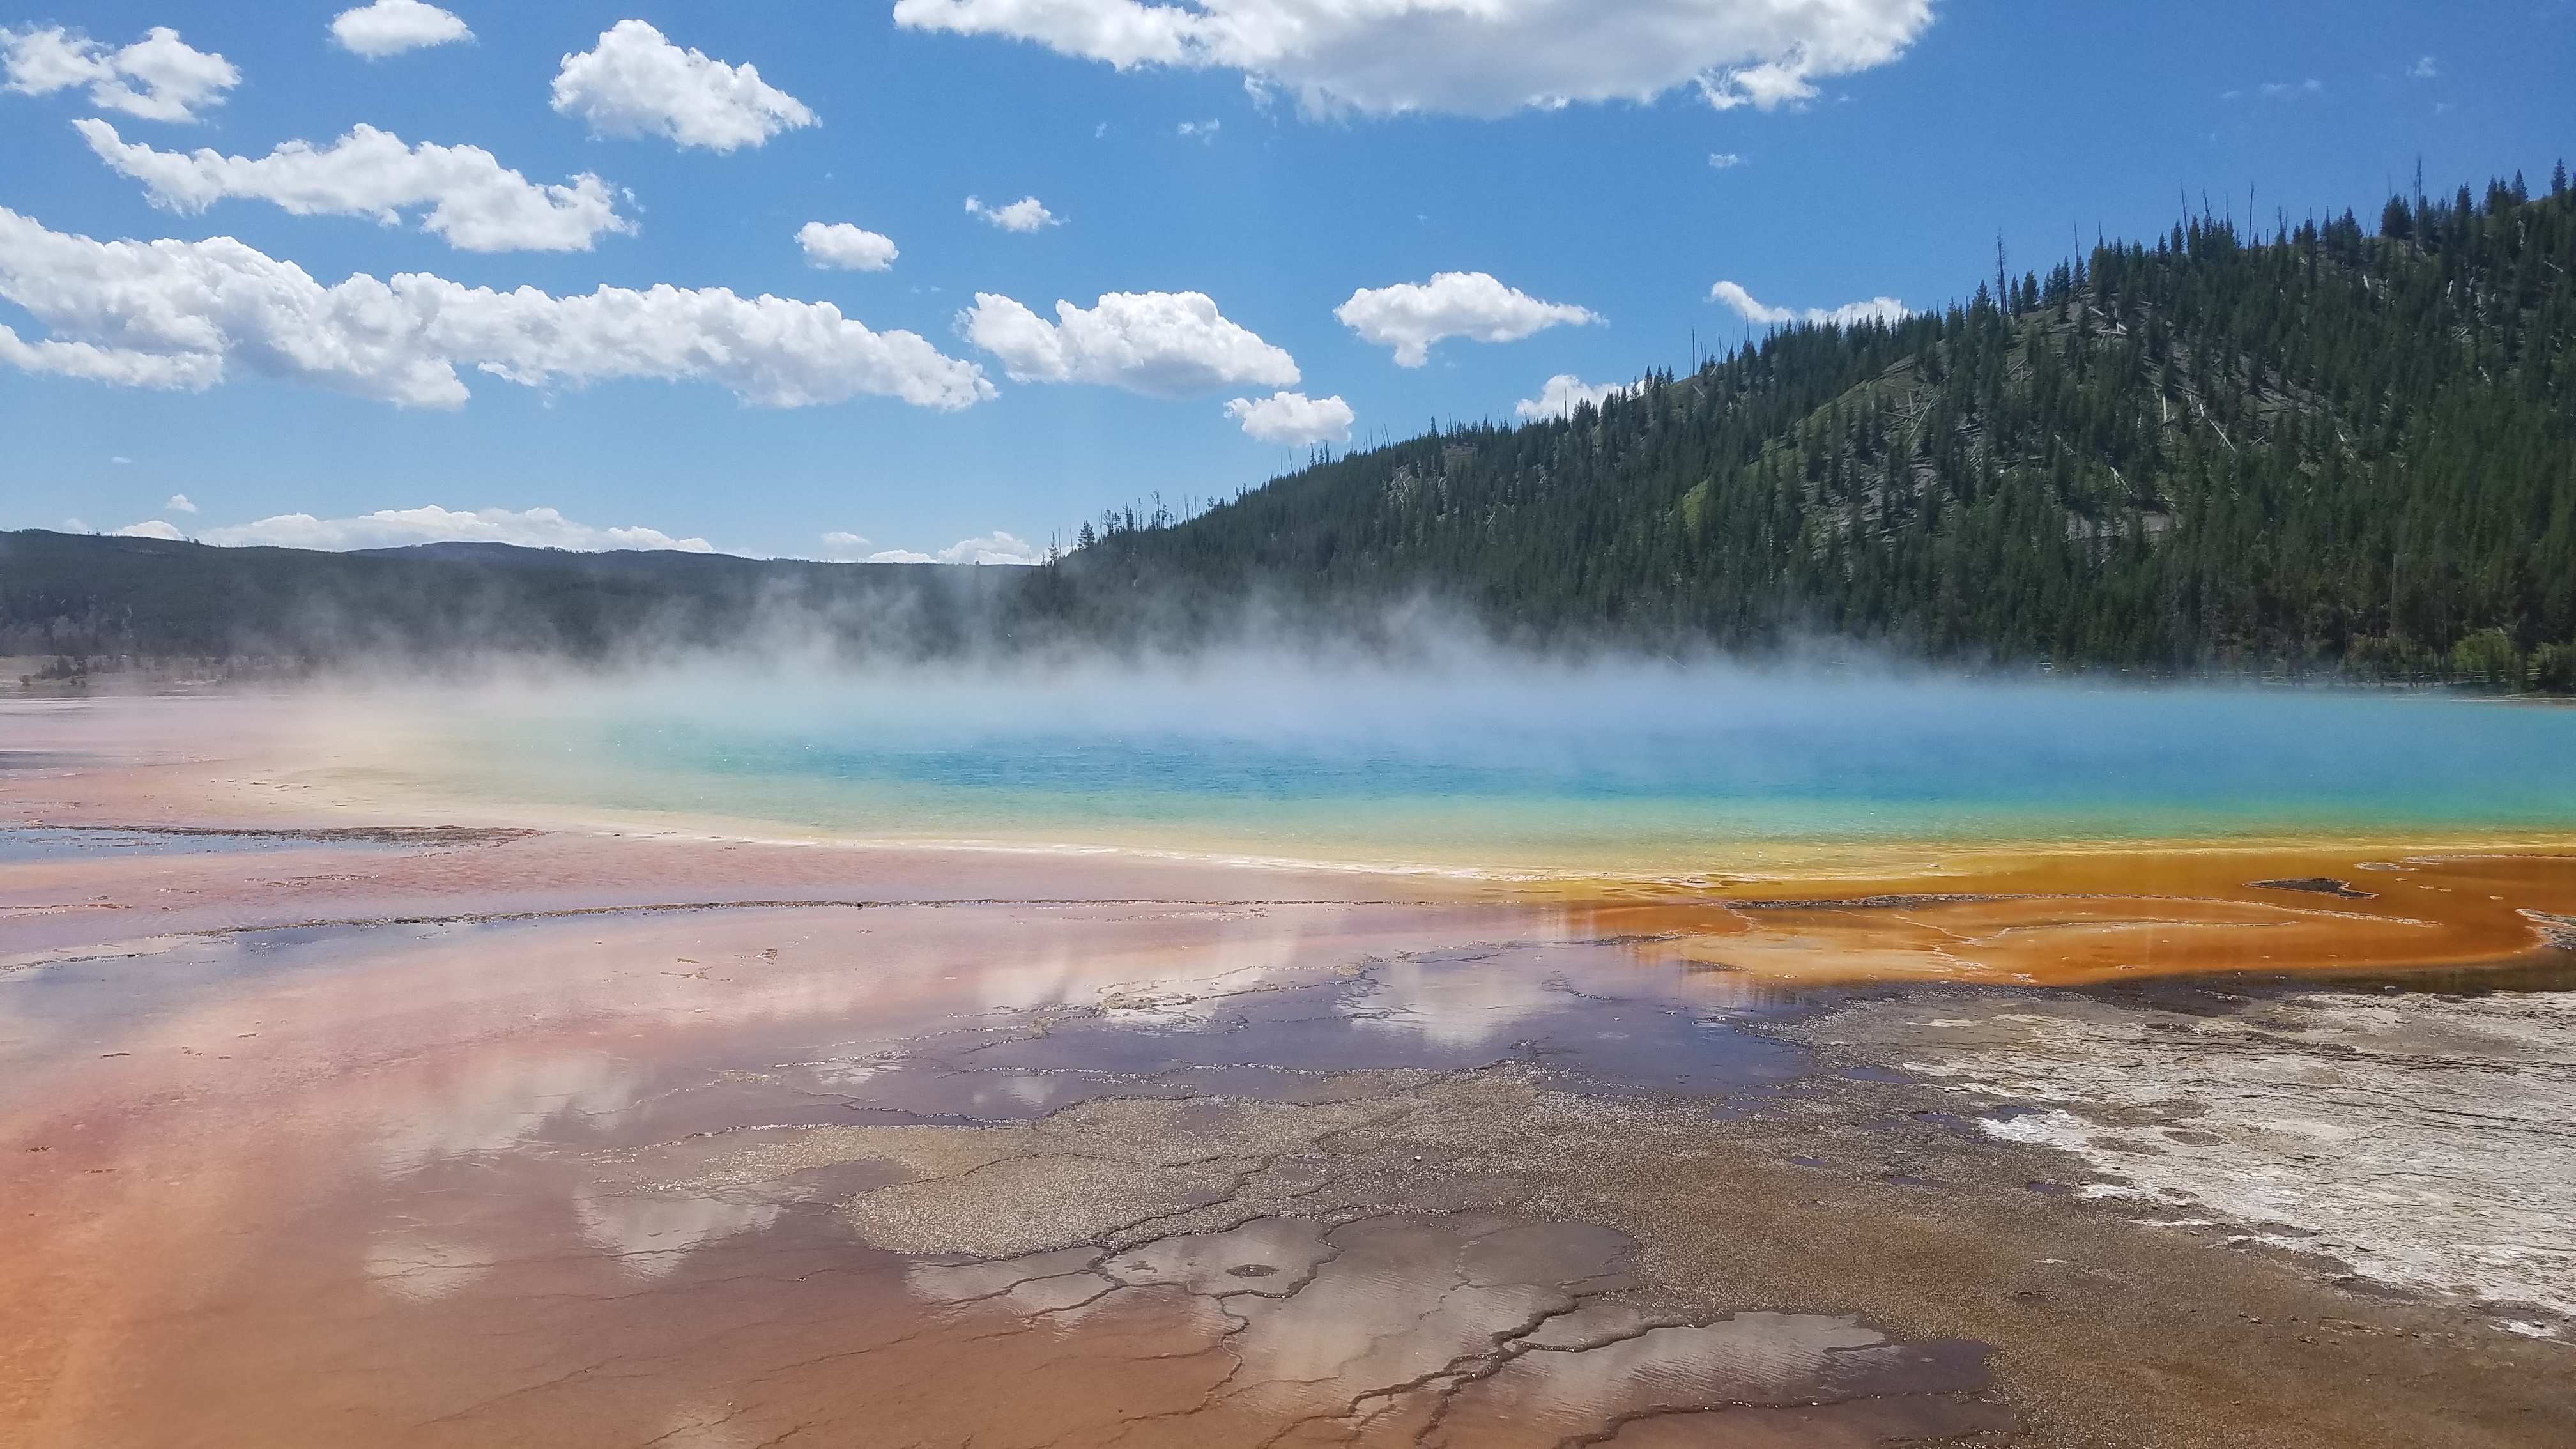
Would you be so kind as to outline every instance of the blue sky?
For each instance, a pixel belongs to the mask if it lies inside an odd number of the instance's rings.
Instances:
[[[601,547],[668,537],[756,555],[1004,558],[1124,501],[1232,494],[1324,442],[1408,436],[1437,419],[1508,417],[1559,377],[1612,385],[1760,329],[1710,289],[1797,312],[1889,298],[1935,307],[1991,276],[1998,231],[2016,269],[2048,266],[2097,234],[2152,236],[2190,204],[2265,216],[2373,208],[2417,169],[2439,189],[2576,157],[2576,3],[2073,6],[1910,0],[1503,0],[1470,20],[1444,0],[1206,0],[1206,9],[1112,0],[905,0],[673,3],[393,6],[351,31],[360,50],[466,28],[472,36],[367,57],[332,34],[342,4],[0,3],[12,89],[1,90],[0,435],[0,527],[151,524],[215,540],[371,544],[449,533]],[[329,150],[363,124],[391,165],[256,164],[287,142]],[[817,267],[797,238],[808,222],[845,227],[843,256],[883,270]],[[1357,15],[1299,50],[1265,22]],[[344,281],[414,276],[371,313]],[[406,151],[424,144],[486,150],[489,161]]]

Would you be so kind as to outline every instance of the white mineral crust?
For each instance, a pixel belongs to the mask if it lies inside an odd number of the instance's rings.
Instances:
[[[2504,993],[2471,999],[2311,992],[2212,1017],[2076,997],[2012,998],[1973,1018],[1958,995],[1858,1003],[1800,1033],[1878,1051],[1918,1075],[1986,1102],[1985,1131],[1997,1138],[2065,1149],[2117,1182],[2088,1184],[2082,1194],[2214,1213],[2245,1225],[2244,1240],[2327,1254],[2366,1278],[2576,1318],[2576,992]],[[2532,1332],[2525,1313],[2510,1326]]]

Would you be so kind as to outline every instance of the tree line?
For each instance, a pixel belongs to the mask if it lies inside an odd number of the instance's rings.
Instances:
[[[2576,201],[2562,165],[2539,196],[2518,177],[2448,197],[2392,198],[2369,231],[2353,214],[2254,234],[2204,213],[2148,243],[2105,244],[2050,271],[1982,285],[1969,302],[1887,324],[1792,326],[1679,376],[1664,372],[1559,421],[1465,425],[1325,461],[1189,518],[1118,521],[1045,570],[1017,603],[1026,615],[1078,633],[1116,632],[1133,618],[1205,612],[1254,588],[1328,612],[1419,592],[1458,599],[1507,635],[1764,648],[1816,635],[1859,639],[1941,660],[2043,662],[2063,668],[2472,680],[2501,687],[2576,685]]]

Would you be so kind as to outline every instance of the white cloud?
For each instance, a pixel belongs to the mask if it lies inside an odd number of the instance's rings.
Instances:
[[[335,551],[395,547],[450,541],[488,542],[579,551],[634,549],[713,552],[705,538],[677,538],[645,526],[598,528],[569,519],[555,509],[543,507],[520,511],[492,508],[469,512],[428,505],[418,508],[380,511],[351,518],[325,519],[302,513],[275,516],[248,524],[209,530],[201,537],[205,543],[229,546],[261,545]]]
[[[1176,129],[1176,135],[1185,138],[1196,137],[1210,142],[1221,129],[1221,119],[1211,119],[1203,122],[1191,121],[1180,122]]]
[[[1740,285],[1730,280],[1722,280],[1713,285],[1709,299],[1725,304],[1737,312],[1748,322],[1765,325],[1780,325],[1798,320],[1798,315],[1793,309],[1770,307],[1762,304]]]
[[[2311,78],[2299,83],[2280,82],[2264,83],[2258,87],[2259,94],[2266,98],[2278,99],[2285,98],[2295,99],[2320,94],[2324,89],[2323,83],[2317,79]]]
[[[847,270],[886,271],[900,254],[893,240],[848,223],[807,222],[795,235],[811,266]]]
[[[336,42],[348,51],[374,60],[409,50],[472,39],[472,32],[457,15],[421,0],[376,0],[370,4],[340,12],[328,27]]]
[[[1849,303],[1830,310],[1813,308],[1803,310],[1765,306],[1734,281],[1720,281],[1711,288],[1710,299],[1732,308],[1750,324],[1778,326],[1802,322],[1816,326],[1853,326],[1875,322],[1893,325],[1910,315],[1909,309],[1898,299],[1882,296],[1865,301]]]
[[[0,207],[0,297],[19,304],[58,335],[32,344],[0,325],[0,361],[27,370],[132,386],[203,389],[237,371],[412,406],[459,407],[469,396],[455,369],[463,365],[523,386],[578,385],[619,378],[708,381],[758,406],[803,406],[874,394],[954,410],[996,394],[977,365],[946,356],[911,331],[874,332],[827,304],[659,285],[642,291],[604,286],[579,297],[474,288],[429,274],[355,275],[331,287],[232,238],[106,242],[49,231],[31,219]]]
[[[1042,561],[1039,550],[1032,545],[1006,532],[998,530],[985,536],[963,540],[939,552],[938,559],[941,563],[962,564],[1034,565]]]
[[[1248,384],[1287,386],[1300,380],[1299,369],[1289,354],[1221,315],[1211,298],[1196,292],[1107,293],[1088,311],[1062,299],[1055,305],[1059,322],[1050,324],[1015,299],[978,292],[974,307],[960,315],[960,324],[971,342],[1000,358],[1012,380],[1024,382],[1083,382],[1110,385],[1148,396],[1180,397]]]
[[[816,124],[814,113],[797,99],[761,81],[754,65],[727,65],[694,49],[682,50],[643,20],[628,19],[603,32],[593,51],[565,56],[553,87],[553,109],[584,120],[599,134],[613,136],[661,135],[684,147],[702,147],[728,152],[745,145],[759,146],[777,132]]]
[[[1454,336],[1485,342],[1505,342],[1524,338],[1553,325],[1598,323],[1603,319],[1583,307],[1541,301],[1506,286],[1488,274],[1449,272],[1435,275],[1428,284],[1406,283],[1380,289],[1360,289],[1335,311],[1335,316],[1369,342],[1394,348],[1394,359],[1401,367],[1423,367],[1431,344]]]
[[[56,25],[24,30],[0,29],[8,89],[39,96],[86,84],[91,104],[159,122],[196,121],[198,109],[222,103],[223,93],[240,83],[240,71],[220,55],[187,47],[175,30],[163,26],[150,29],[143,40],[118,50]]]
[[[860,550],[865,549],[870,541],[864,536],[845,531],[829,531],[820,535],[820,540],[824,547],[824,558],[830,561],[848,561]]]
[[[1932,20],[1932,0],[1376,0],[1200,0],[1188,6],[1129,0],[896,0],[895,21],[911,28],[1014,37],[1121,68],[1163,66],[1240,69],[1258,89],[1274,84],[1297,93],[1308,113],[1440,111],[1494,117],[1517,109],[1614,100],[1646,101],[1689,84],[1720,109],[1749,104],[1767,108],[1814,98],[1817,81],[1895,61]]]
[[[1515,415],[1524,420],[1555,419],[1569,418],[1579,405],[1587,403],[1597,407],[1610,397],[1626,390],[1617,384],[1588,385],[1572,374],[1559,374],[1547,379],[1537,397],[1519,400],[1515,405]]]
[[[427,142],[408,148],[399,136],[361,124],[326,149],[301,140],[281,144],[265,157],[225,156],[208,147],[185,155],[125,141],[104,120],[84,119],[72,123],[104,163],[143,184],[154,205],[185,213],[201,212],[220,199],[267,200],[296,215],[368,216],[387,226],[399,223],[403,208],[428,207],[421,228],[468,252],[589,250],[600,234],[632,232],[633,225],[617,215],[608,187],[588,172],[560,185],[535,185],[478,146],[445,147]]]
[[[151,520],[111,530],[110,536],[150,538],[168,541],[182,541],[186,537],[177,527],[163,520]]]
[[[1048,226],[1061,224],[1061,220],[1033,196],[996,208],[987,206],[971,195],[965,202],[965,212],[1004,230],[1021,233],[1033,233]]]
[[[199,512],[199,508],[183,494],[174,494],[164,505],[164,510],[192,515]]]
[[[2413,78],[2422,79],[2438,78],[2444,72],[2437,57],[2429,54],[2422,57],[2409,68],[2408,75]]]
[[[875,563],[974,565],[1034,565],[1043,562],[1042,553],[1034,546],[1008,533],[997,530],[989,535],[963,540],[934,554],[902,549],[885,550],[870,555],[863,561]]]
[[[1324,441],[1348,442],[1356,414],[1340,396],[1311,399],[1297,392],[1281,391],[1266,399],[1235,398],[1226,404],[1225,414],[1239,420],[1245,433],[1260,441],[1302,447]]]
[[[1713,169],[1724,170],[1735,168],[1743,164],[1744,158],[1736,153],[1712,153],[1709,158],[1709,164]]]

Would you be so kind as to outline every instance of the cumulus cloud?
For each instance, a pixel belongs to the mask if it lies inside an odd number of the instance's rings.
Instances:
[[[1236,398],[1225,405],[1226,415],[1240,421],[1244,433],[1261,441],[1293,446],[1305,446],[1320,442],[1348,442],[1355,418],[1352,408],[1338,395],[1313,400],[1300,393],[1280,390],[1267,399]]]
[[[227,156],[207,147],[186,155],[123,141],[113,125],[88,118],[72,124],[110,168],[142,182],[153,205],[185,213],[201,212],[220,199],[267,200],[296,215],[368,216],[387,226],[400,223],[402,209],[428,207],[421,227],[465,251],[589,250],[601,234],[632,232],[601,179],[585,172],[560,185],[536,185],[477,146],[406,145],[397,135],[362,124],[325,149],[300,140],[281,144],[265,157]]]
[[[1810,325],[1848,327],[1870,323],[1895,324],[1910,315],[1909,309],[1898,299],[1882,296],[1829,309],[1811,308],[1802,311],[1790,308],[1765,306],[1734,281],[1720,281],[1711,288],[1710,299],[1730,307],[1748,322],[1760,325],[1780,326],[1803,322]]]
[[[826,224],[818,221],[805,224],[795,235],[811,266],[847,270],[886,271],[900,254],[893,240],[847,223]]]
[[[1536,397],[1519,400],[1515,405],[1515,415],[1524,420],[1555,419],[1569,418],[1580,404],[1589,404],[1597,407],[1610,397],[1625,391],[1618,385],[1589,385],[1573,374],[1558,374],[1548,379]]]
[[[1188,6],[1132,0],[896,0],[894,19],[911,28],[1019,38],[1124,69],[1145,66],[1236,69],[1259,86],[1277,85],[1296,93],[1309,113],[1438,111],[1491,117],[1524,108],[1616,100],[1647,101],[1679,87],[1694,86],[1713,107],[1776,106],[1813,99],[1818,81],[1895,61],[1932,20],[1932,0],[1374,0],[1200,0]]]
[[[586,121],[596,133],[608,136],[662,135],[679,145],[729,152],[745,145],[758,146],[780,131],[814,125],[817,118],[801,101],[763,82],[752,64],[730,65],[671,43],[652,24],[629,18],[602,33],[594,50],[565,56],[553,86],[553,109]]]
[[[1393,347],[1395,362],[1404,367],[1424,366],[1430,345],[1452,336],[1484,342],[1505,342],[1524,338],[1551,326],[1597,323],[1603,319],[1583,307],[1541,301],[1506,286],[1488,274],[1449,272],[1435,275],[1428,284],[1406,283],[1380,289],[1360,289],[1334,312],[1336,317],[1370,343]]]
[[[240,83],[240,71],[219,54],[198,51],[185,44],[175,30],[165,27],[150,28],[144,39],[117,51],[76,31],[50,26],[24,30],[0,29],[0,48],[10,90],[38,96],[85,85],[92,104],[154,121],[194,122],[200,109],[222,103],[224,93]]]
[[[168,541],[182,541],[186,537],[177,527],[165,521],[155,519],[111,530],[109,536],[150,538]]]
[[[1034,565],[1042,561],[1040,552],[1033,545],[1006,532],[997,530],[982,537],[963,540],[939,552],[937,561],[950,564]]]
[[[864,561],[875,563],[974,565],[1033,565],[1043,562],[1041,552],[1034,546],[1008,533],[997,530],[989,535],[963,540],[934,554],[902,549],[886,550],[869,555]]]
[[[1743,157],[1735,153],[1712,153],[1709,157],[1709,163],[1712,169],[1723,170],[1733,169],[1743,164]]]
[[[199,508],[183,494],[174,494],[164,505],[164,510],[192,515],[198,512]]]
[[[279,515],[242,525],[207,530],[201,541],[224,546],[261,545],[335,551],[395,547],[450,541],[486,542],[590,552],[613,550],[714,551],[705,538],[677,538],[648,527],[595,527],[569,519],[556,509],[543,507],[520,511],[492,508],[468,512],[427,505],[413,509],[384,510],[349,518],[324,519],[305,513]]]
[[[753,404],[784,407],[841,401],[860,394],[890,395],[921,406],[955,410],[996,394],[978,366],[943,354],[914,332],[874,332],[827,304],[660,285],[642,291],[604,286],[589,295],[555,296],[527,287],[501,293],[418,272],[385,280],[359,273],[331,287],[234,239],[103,242],[48,230],[31,219],[0,207],[0,296],[29,311],[56,336],[31,343],[0,325],[0,361],[23,369],[131,386],[204,389],[240,372],[412,406],[457,407],[468,399],[459,365],[530,387],[629,378],[713,381]]]
[[[997,208],[984,205],[977,197],[969,196],[964,204],[967,213],[1004,230],[1021,233],[1033,233],[1048,226],[1061,224],[1061,220],[1032,195]]]
[[[1015,382],[1095,382],[1158,398],[1188,396],[1249,384],[1284,387],[1300,380],[1299,368],[1289,354],[1221,315],[1211,298],[1196,292],[1105,293],[1091,310],[1061,300],[1056,304],[1057,322],[1050,323],[1010,297],[982,292],[958,321],[969,341],[1000,358]]]
[[[335,17],[329,28],[335,42],[348,51],[374,60],[418,48],[473,39],[472,32],[457,15],[421,0],[375,0],[371,4],[343,11]]]

